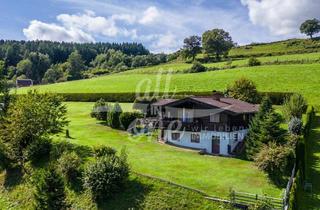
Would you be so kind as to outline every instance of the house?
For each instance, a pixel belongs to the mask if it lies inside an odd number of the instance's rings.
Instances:
[[[234,154],[237,149],[243,147],[243,141],[248,131],[249,125],[251,118],[257,113],[259,106],[224,96],[220,93],[215,93],[211,96],[201,97],[189,97],[181,99],[166,99],[160,100],[152,104],[152,111],[157,114],[159,118],[160,140],[174,145],[202,150],[205,150],[206,153],[228,156]]]
[[[28,87],[33,86],[33,81],[30,79],[17,79],[16,82],[16,86],[17,88],[24,87]]]

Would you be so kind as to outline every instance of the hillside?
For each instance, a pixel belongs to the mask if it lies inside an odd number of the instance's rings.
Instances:
[[[245,67],[228,70],[215,71],[193,74],[174,74],[167,77],[165,75],[161,75],[159,91],[162,92],[165,90],[181,92],[186,91],[201,91],[224,90],[228,84],[241,77],[246,77],[253,80],[256,84],[259,91],[290,92],[298,92],[306,96],[310,103],[315,104],[320,104],[319,90],[320,88],[320,64],[295,64],[293,65],[269,65],[254,67]],[[71,93],[113,93],[134,92],[138,89],[139,93],[145,91],[150,92],[157,91],[157,80],[158,76],[153,74],[115,74],[91,79],[40,86],[32,87],[42,92]],[[18,93],[25,93],[32,88],[18,89]],[[170,80],[170,85],[166,88],[166,78]]]
[[[280,55],[285,54],[295,54],[311,52],[316,52],[320,50],[320,43],[319,38],[317,38],[312,40],[310,39],[292,39],[281,41],[269,43],[259,43],[242,46],[235,48],[230,51],[229,56],[233,57],[237,57],[260,56]]]

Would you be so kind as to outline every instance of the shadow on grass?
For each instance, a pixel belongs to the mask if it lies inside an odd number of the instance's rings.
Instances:
[[[14,187],[20,184],[22,184],[21,183],[23,179],[23,173],[21,168],[10,168],[12,169],[7,169],[6,171],[4,183],[4,187],[9,190]]]
[[[310,135],[307,140],[309,141],[307,151],[307,182],[310,182],[312,185],[312,192],[304,192],[304,204],[308,206],[308,208],[315,209],[313,208],[318,208],[320,205],[320,181],[319,183],[320,177],[320,117],[318,116],[317,116],[313,119],[312,124],[312,129]]]
[[[141,206],[144,201],[145,198],[151,190],[152,186],[148,185],[145,185],[137,180],[138,179],[132,179],[134,180],[129,180],[123,191],[119,193],[115,194],[113,198],[109,198],[108,200],[102,201],[97,202],[98,206],[98,209],[104,210],[105,209],[142,209],[143,207]]]

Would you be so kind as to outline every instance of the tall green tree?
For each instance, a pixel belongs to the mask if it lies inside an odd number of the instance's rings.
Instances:
[[[188,37],[184,39],[184,43],[183,50],[184,57],[189,58],[191,57],[192,59],[192,61],[194,61],[197,54],[201,52],[201,37],[193,35],[193,36]]]
[[[285,132],[281,129],[280,125],[282,121],[281,116],[277,113],[276,113],[272,107],[272,104],[269,98],[264,98],[258,112],[255,116],[250,123],[248,134],[245,141],[245,157],[250,160],[254,159],[261,149],[263,145],[265,145],[272,141],[275,141],[280,143],[283,141]]]
[[[24,167],[25,162],[29,160],[27,155],[29,147],[37,141],[49,138],[51,134],[54,134],[62,131],[63,127],[67,125],[68,123],[66,116],[66,107],[62,102],[62,98],[56,95],[46,94],[39,94],[35,92],[29,92],[28,94],[20,96],[10,104],[8,111],[4,118],[4,122],[0,126],[0,141],[7,147],[6,156],[14,163],[21,167]]]
[[[300,28],[300,32],[307,35],[308,36],[310,36],[310,38],[313,38],[313,35],[319,33],[320,31],[320,22],[319,20],[314,18],[315,19],[311,19],[307,20],[301,24]]]
[[[214,30],[209,30],[203,33],[202,38],[202,45],[204,50],[206,54],[211,55],[215,55],[216,59],[219,60],[222,54],[223,55],[227,55],[230,49],[234,46],[234,42],[233,42],[231,37],[230,34],[222,29],[212,29]]]
[[[29,55],[28,59],[31,61],[32,65],[32,70],[31,77],[27,77],[29,78],[33,80],[34,80],[35,83],[41,83],[43,77],[47,70],[50,68],[51,62],[48,55],[36,52],[31,52]]]
[[[67,209],[68,206],[66,200],[66,194],[65,192],[63,178],[57,173],[55,169],[51,166],[50,168],[46,170],[42,170],[40,174],[38,179],[36,181],[36,190],[34,194],[35,200],[35,209],[38,210],[62,210]]]
[[[84,62],[81,55],[80,55],[78,51],[73,51],[68,58],[68,62],[70,66],[69,67],[68,72],[69,70],[69,75],[71,80],[81,79],[81,72],[85,70],[85,67]]]

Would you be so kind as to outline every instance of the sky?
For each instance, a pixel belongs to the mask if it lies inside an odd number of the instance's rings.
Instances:
[[[152,52],[156,53],[163,52],[168,53],[173,52],[182,47],[184,38],[193,35],[201,35],[204,31],[216,28],[221,28],[229,32],[235,42],[241,45],[257,42],[266,42],[299,37],[304,37],[299,32],[299,26],[304,20],[312,18],[320,18],[320,0],[148,0],[29,0],[0,0],[0,39],[21,40],[47,40],[73,42],[135,42],[142,43]]]

